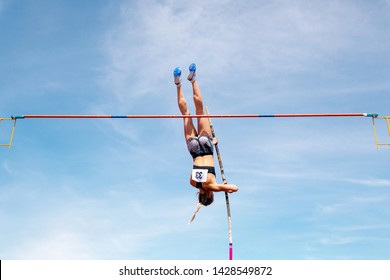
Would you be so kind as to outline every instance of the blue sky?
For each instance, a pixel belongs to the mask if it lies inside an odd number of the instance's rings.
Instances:
[[[211,113],[367,113],[390,114],[390,2],[386,0],[362,1],[204,1],[46,1],[0,0],[0,117],[29,114],[178,114],[172,70],[181,65],[186,75],[188,65],[194,61],[198,66],[198,81]],[[27,119],[18,121],[12,150],[0,149],[0,259],[228,259],[228,235],[224,194],[218,193],[214,205],[201,209],[194,223],[187,225],[196,205],[196,190],[188,185],[192,162],[185,145],[181,120],[38,120]],[[371,118],[312,118],[308,119],[215,119],[213,123],[217,134],[228,181],[239,185],[240,191],[230,196],[233,227],[234,259],[388,259],[390,244],[390,203],[389,147],[375,149]],[[7,142],[10,131],[9,124],[0,122],[0,141]],[[390,142],[384,122],[378,122],[378,133],[382,142]],[[184,82],[183,87],[192,111],[190,83]]]

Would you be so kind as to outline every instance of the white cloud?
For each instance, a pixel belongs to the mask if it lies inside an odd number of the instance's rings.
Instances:
[[[77,232],[68,232],[62,229],[61,231],[53,232],[47,235],[33,238],[33,240],[26,238],[22,244],[19,244],[20,248],[15,248],[13,252],[8,252],[11,258],[20,259],[76,259],[74,260],[83,259],[93,259],[93,253],[89,247],[88,249],[87,237],[81,235]]]
[[[5,9],[5,1],[4,0],[0,0],[0,13],[4,11],[3,10]]]
[[[360,238],[356,237],[346,237],[336,236],[333,236],[329,237],[325,237],[320,240],[320,242],[324,245],[342,245],[356,242],[360,240]]]
[[[3,163],[3,167],[5,171],[9,174],[12,174],[13,172],[7,161],[4,161]]]
[[[343,181],[348,182],[355,184],[364,185],[374,187],[390,187],[390,180],[388,179],[383,179],[375,178],[373,179],[343,179]]]
[[[366,231],[377,230],[385,230],[390,228],[390,225],[388,224],[376,224],[374,225],[358,225],[350,226],[336,227],[332,229],[333,231],[348,232]]]
[[[148,90],[158,88],[152,85],[170,78],[172,70],[178,63],[185,67],[194,60],[203,67],[205,77],[215,77],[239,71],[245,71],[244,75],[256,70],[255,75],[284,71],[309,70],[314,66],[349,50],[353,45],[355,49],[365,50],[364,46],[355,47],[357,36],[368,36],[375,31],[365,9],[349,2],[329,1],[318,1],[292,5],[284,1],[277,1],[262,3],[256,1],[243,4],[232,1],[215,2],[199,1],[194,6],[180,1],[157,2],[147,5],[140,1],[130,1],[122,5],[122,12],[119,24],[108,33],[106,48],[111,63],[107,66],[106,81],[114,90],[120,99],[133,88],[137,91],[129,93],[133,98],[145,94]]]

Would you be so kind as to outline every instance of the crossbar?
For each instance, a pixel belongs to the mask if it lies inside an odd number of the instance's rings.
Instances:
[[[378,114],[372,113],[318,113],[312,114],[307,114],[225,114],[203,115],[68,115],[64,114],[42,115],[19,115],[10,117],[13,119],[106,119],[110,118],[133,119],[153,119],[176,118],[289,118],[312,117],[374,117],[378,117]]]

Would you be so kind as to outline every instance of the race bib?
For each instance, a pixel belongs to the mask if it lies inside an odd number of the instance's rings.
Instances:
[[[205,182],[207,181],[207,177],[208,171],[207,169],[193,169],[192,172],[192,179],[197,182]]]

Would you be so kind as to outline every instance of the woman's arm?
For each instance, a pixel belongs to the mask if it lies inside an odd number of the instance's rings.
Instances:
[[[230,193],[239,191],[238,190],[238,188],[236,185],[232,184],[219,184],[215,182],[209,184],[203,183],[203,188],[206,190],[216,192],[226,192]]]

